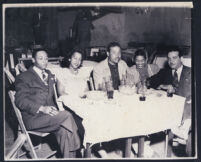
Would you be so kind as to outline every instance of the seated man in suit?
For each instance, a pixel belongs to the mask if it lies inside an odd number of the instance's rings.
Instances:
[[[179,139],[183,139],[184,144],[187,140],[191,140],[188,137],[191,126],[191,110],[192,112],[191,105],[191,68],[187,67],[182,64],[181,57],[181,53],[179,49],[176,48],[174,49],[169,50],[168,55],[168,63],[169,67],[162,69],[155,75],[151,77],[147,80],[148,85],[153,88],[157,88],[165,90],[169,93],[173,93],[175,94],[186,98],[185,106],[184,109],[182,122],[180,127],[175,129],[172,129],[173,134],[175,134]],[[181,142],[183,140],[178,141]]]
[[[16,77],[15,86],[16,91],[15,100],[17,107],[21,110],[23,120],[27,130],[30,130],[48,133],[46,132],[55,133],[57,141],[60,147],[60,150],[64,158],[72,158],[76,156],[76,152],[80,147],[80,140],[77,131],[77,126],[71,113],[67,111],[58,111],[56,105],[54,101],[54,93],[53,84],[55,83],[55,79],[54,75],[52,75],[50,71],[46,69],[48,62],[48,55],[46,51],[42,49],[38,49],[40,50],[35,51],[33,56],[34,66],[31,67],[26,71],[22,73]]]
[[[111,79],[113,84],[112,84],[114,89],[117,90],[120,84],[120,80],[125,79],[128,66],[127,65],[122,59],[121,61],[121,48],[118,42],[113,42],[109,44],[107,48],[107,53],[108,57],[106,59],[102,61],[94,67],[93,73],[95,85],[96,90],[106,90],[106,88],[105,83],[109,80]]]

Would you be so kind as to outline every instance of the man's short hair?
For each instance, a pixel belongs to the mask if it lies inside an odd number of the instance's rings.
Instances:
[[[179,57],[183,56],[181,50],[177,47],[172,47],[168,49],[167,54],[167,56],[169,52],[177,51],[179,53]]]
[[[146,61],[147,57],[147,53],[146,50],[142,49],[137,49],[139,50],[136,50],[134,57],[134,61],[135,61],[137,56],[143,56],[145,59]]]
[[[111,48],[116,46],[120,48],[121,50],[121,47],[119,43],[117,42],[113,42],[109,43],[107,47],[107,51],[110,52]]]
[[[48,54],[46,50],[42,48],[38,49],[35,49],[33,52],[33,58],[35,58],[38,52],[43,51],[47,53]]]

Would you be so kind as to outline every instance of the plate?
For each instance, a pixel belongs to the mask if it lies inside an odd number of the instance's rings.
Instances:
[[[100,91],[89,91],[86,93],[86,97],[89,99],[94,100],[104,100],[106,97],[106,92]]]
[[[126,86],[120,86],[119,88],[119,92],[123,94],[130,95],[132,95],[136,93],[136,88],[134,87],[130,88],[132,87]]]

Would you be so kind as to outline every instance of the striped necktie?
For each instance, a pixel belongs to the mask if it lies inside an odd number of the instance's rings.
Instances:
[[[175,88],[176,92],[179,86],[179,84],[177,71],[176,69],[173,75],[173,87]]]
[[[46,74],[45,76],[45,70],[42,70],[42,75],[43,83],[44,81],[45,85],[48,85],[48,81],[47,83],[48,78]]]

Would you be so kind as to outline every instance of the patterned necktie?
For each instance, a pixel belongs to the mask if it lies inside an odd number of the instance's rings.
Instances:
[[[179,86],[179,84],[177,71],[176,69],[173,75],[173,87],[175,88],[176,92]]]
[[[48,85],[48,81],[47,83],[48,78],[45,74],[45,73],[44,69],[42,72],[42,76],[43,82],[46,84],[44,85]]]

